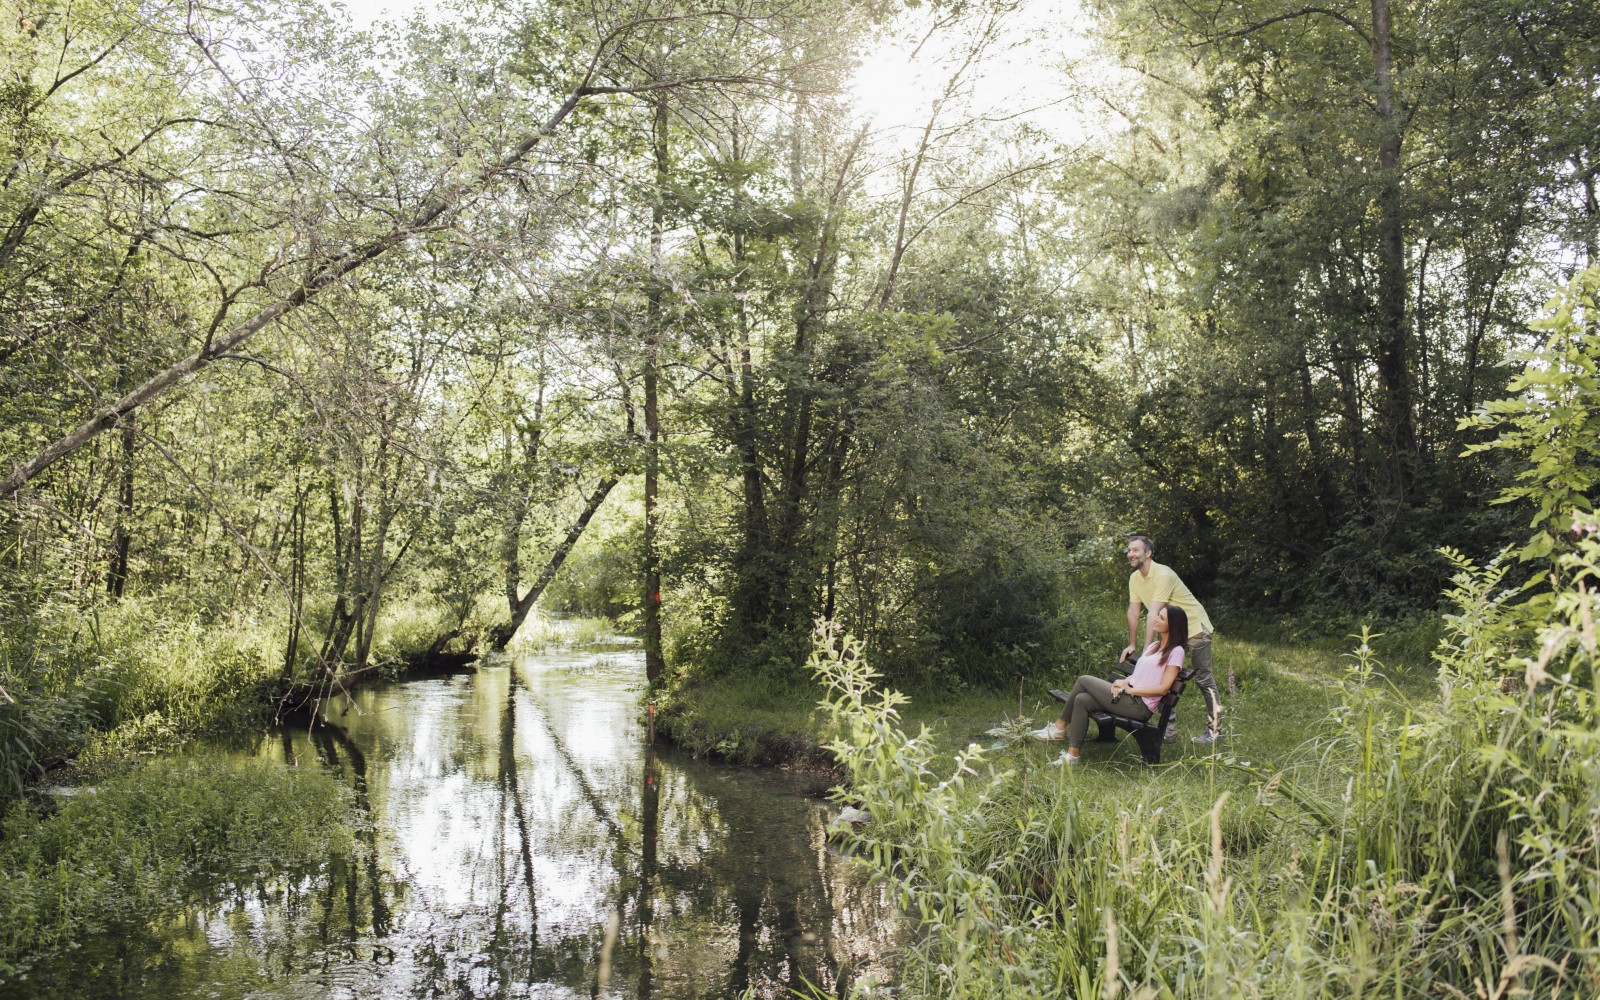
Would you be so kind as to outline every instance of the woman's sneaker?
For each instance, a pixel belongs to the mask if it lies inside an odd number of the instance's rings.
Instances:
[[[1081,757],[1076,757],[1069,755],[1066,751],[1062,751],[1058,757],[1050,762],[1051,766],[1074,766],[1079,765],[1081,761]]]
[[[1041,729],[1030,732],[1030,738],[1046,741],[1062,741],[1065,737],[1065,728],[1059,728],[1052,723],[1048,723]]]
[[[1191,738],[1194,744],[1209,745],[1219,742],[1222,737],[1220,733],[1214,733],[1208,732]]]

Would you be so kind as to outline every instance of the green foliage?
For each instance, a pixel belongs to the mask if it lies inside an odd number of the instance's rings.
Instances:
[[[285,622],[243,612],[208,621],[174,616],[161,600],[128,600],[95,613],[100,626],[91,645],[78,654],[99,656],[115,678],[109,702],[101,709],[105,726],[158,713],[180,730],[190,732],[217,731],[259,720],[281,669],[280,652]]]
[[[1513,397],[1488,402],[1460,423],[1462,428],[1496,431],[1494,439],[1468,446],[1467,455],[1499,450],[1512,451],[1525,462],[1513,485],[1503,489],[1497,503],[1525,504],[1533,508],[1532,526],[1540,530],[1517,553],[1522,560],[1546,559],[1566,548],[1574,529],[1574,518],[1594,512],[1596,484],[1600,481],[1600,327],[1597,293],[1600,289],[1600,266],[1580,273],[1547,307],[1548,314],[1529,325],[1547,336],[1540,348],[1522,355],[1523,372],[1509,384]]]
[[[1105,379],[1115,401],[1085,416],[1121,442],[1116,467],[1141,466],[1137,484],[1105,486],[1168,550],[1191,554],[1198,572],[1184,574],[1190,585],[1252,611],[1328,610],[1330,619],[1356,612],[1400,620],[1432,606],[1452,570],[1434,551],[1443,542],[1480,554],[1518,534],[1514,515],[1487,509],[1498,488],[1492,464],[1462,453],[1470,428],[1461,424],[1500,383],[1499,366],[1529,345],[1524,322],[1549,283],[1569,277],[1571,262],[1596,260],[1595,167],[1600,158],[1597,106],[1576,96],[1594,87],[1596,40],[1569,0],[1509,7],[1495,0],[1384,6],[1396,64],[1391,75],[1375,66],[1376,7],[1327,9],[1258,2],[1202,11],[1181,0],[1102,0],[1098,25],[1128,75],[1093,89],[1116,108],[1108,157],[1117,165],[1062,173],[1058,195],[1090,217],[1104,244],[1077,293],[1108,334],[1102,350],[1118,376]],[[1386,239],[1400,245],[1404,267],[1383,277]],[[1404,308],[1382,293],[1387,279],[1403,287]],[[1386,148],[1398,166],[1382,168]]]
[[[604,617],[619,620],[637,617],[643,591],[642,575],[636,559],[641,541],[637,523],[628,513],[614,514],[593,525],[569,557],[541,600],[541,605],[550,612],[583,616]],[[626,498],[617,502],[634,506]],[[617,521],[624,521],[625,528],[616,527]]]
[[[1579,795],[1540,805],[1538,832],[1523,826],[1522,806],[1560,791],[1547,771],[1505,799],[1505,769],[1477,724],[1500,715],[1515,696],[1466,708],[1446,698],[1407,712],[1363,640],[1344,679],[1342,701],[1306,748],[1268,766],[1234,758],[1127,773],[1099,761],[1070,769],[1044,767],[1038,749],[1025,743],[990,754],[973,747],[948,760],[926,729],[912,737],[898,724],[899,695],[879,693],[858,644],[823,635],[813,663],[829,689],[829,711],[852,782],[846,795],[873,813],[856,845],[897,893],[922,932],[907,955],[902,988],[917,996],[965,997],[1096,996],[1112,988],[1153,995],[1341,997],[1365,993],[1422,995],[1445,984],[1480,982],[1580,994],[1600,970],[1559,958],[1593,939],[1575,903],[1594,891],[1580,828],[1591,819]],[[1562,875],[1578,881],[1555,885],[1551,859],[1524,869],[1533,854],[1520,843],[1562,858]],[[1507,894],[1519,904],[1509,924],[1502,905]]]
[[[352,849],[354,837],[346,824],[350,794],[336,779],[317,770],[295,771],[262,761],[158,761],[89,787],[68,790],[57,810],[41,816],[21,802],[10,806],[0,828],[0,980],[24,974],[30,965],[91,935],[136,936],[184,908],[250,890],[259,881],[313,875],[329,855]]]
[[[694,754],[739,764],[833,767],[832,758],[816,750],[816,721],[812,702],[814,688],[785,671],[772,670],[766,674],[734,673],[709,682],[680,674],[655,697],[658,731],[674,744]]]
[[[660,690],[664,721],[687,744],[737,760],[761,759],[806,731],[800,666],[819,610],[862,638],[896,686],[958,698],[1093,666],[1120,643],[1121,532],[1149,532],[1219,616],[1297,612],[1301,632],[1365,611],[1404,625],[1364,648],[1312,762],[1207,768],[1204,804],[1145,785],[1119,815],[1043,780],[1019,750],[986,776],[978,753],[942,782],[932,740],[902,737],[862,674],[835,691],[843,754],[868,735],[882,746],[850,760],[886,803],[883,847],[932,927],[922,967],[952,983],[1000,953],[1016,953],[1015,990],[1088,993],[1127,979],[1181,993],[1286,989],[1297,977],[1353,993],[1482,978],[1488,994],[1523,953],[1471,923],[1504,892],[1581,905],[1498,872],[1498,832],[1554,884],[1555,863],[1524,837],[1575,837],[1583,807],[1587,689],[1588,529],[1599,482],[1594,273],[1559,302],[1510,400],[1479,406],[1494,367],[1523,345],[1522,304],[1557,256],[1595,256],[1595,39],[1579,4],[1460,0],[1396,11],[1396,79],[1374,67],[1376,27],[1362,11],[1197,9],[1176,0],[1105,0],[1103,24],[1131,74],[1080,95],[1125,117],[1085,148],[1059,151],[1003,113],[958,120],[955,77],[914,153],[879,146],[842,97],[852,54],[891,4],[759,3],[731,12],[677,4],[474,7],[455,20],[342,37],[312,5],[191,5],[93,0],[0,25],[0,451],[14,468],[83,419],[264,307],[284,306],[250,343],[125,414],[7,497],[0,529],[0,801],[17,796],[54,756],[108,760],[255,721],[275,687],[480,647],[563,542],[594,483],[624,480],[542,598],[547,609],[631,619],[644,605],[638,470],[657,457],[666,643],[679,674]],[[600,93],[489,188],[471,181],[591,68]],[[1440,633],[1445,696],[1406,719],[1374,659],[1412,659]],[[1154,895],[1071,862],[1089,848],[1197,888],[1202,898]],[[1532,582],[1467,558],[1503,545],[1526,508],[1539,532],[1518,549]],[[301,308],[316,261],[358,246],[381,252]],[[939,35],[1012,10],[1003,4],[936,4]],[[1490,453],[1518,466],[1501,515],[1483,510],[1496,485]],[[1455,614],[1419,625],[1453,571]],[[1438,960],[1404,935],[1442,927]],[[1536,920],[1521,934],[1544,949],[1557,932]],[[825,637],[821,666],[857,662]],[[1288,713],[1287,674],[1262,673]],[[1464,432],[1501,435],[1462,454]],[[421,212],[426,232],[389,229]]]
[[[57,600],[6,609],[4,635],[0,637],[0,685],[10,697],[0,705],[0,801],[8,801],[43,771],[45,759],[77,755],[96,761],[167,748],[201,733],[235,729],[260,722],[269,707],[268,694],[278,680],[284,622],[238,613],[210,622],[177,614],[162,600],[128,599],[119,604],[80,610]]]
[[[427,596],[411,595],[405,598],[386,602],[377,619],[371,656],[374,664],[391,674],[398,674],[408,666],[421,662],[436,641],[465,623],[457,620],[450,607]]]

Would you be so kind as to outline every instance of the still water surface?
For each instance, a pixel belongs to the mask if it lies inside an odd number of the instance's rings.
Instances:
[[[531,653],[466,674],[409,681],[360,691],[348,711],[330,710],[330,726],[265,735],[242,751],[302,766],[330,766],[350,781],[372,824],[356,854],[297,884],[246,886],[221,905],[177,916],[154,943],[93,942],[76,959],[36,979],[27,997],[223,998],[582,997],[659,998],[779,997],[808,980],[835,996],[867,973],[882,981],[898,938],[891,907],[859,868],[828,845],[821,777],[710,766],[664,747],[647,747],[639,709],[645,682],[638,646],[616,638],[583,649]]]

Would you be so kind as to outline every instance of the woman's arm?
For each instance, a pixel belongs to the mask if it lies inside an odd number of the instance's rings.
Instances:
[[[1169,692],[1176,679],[1182,663],[1181,659],[1177,662],[1168,664],[1163,671],[1159,689],[1148,692],[1146,696],[1153,697],[1160,697]]]

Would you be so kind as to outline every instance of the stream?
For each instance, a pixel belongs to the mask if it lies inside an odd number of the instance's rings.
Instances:
[[[246,998],[565,997],[677,998],[786,997],[809,982],[834,997],[867,974],[886,981],[901,936],[886,894],[828,842],[824,775],[716,766],[647,742],[640,709],[645,686],[641,648],[611,635],[591,646],[529,652],[467,672],[370,687],[328,709],[329,727],[276,730],[230,748],[196,747],[191,753],[248,753],[298,766],[330,767],[351,784],[369,821],[353,857],[332,859],[320,874],[294,883],[238,887],[217,905],[175,916],[147,942],[96,940],[7,997]]]

